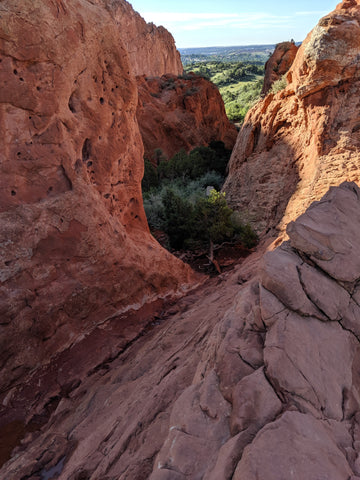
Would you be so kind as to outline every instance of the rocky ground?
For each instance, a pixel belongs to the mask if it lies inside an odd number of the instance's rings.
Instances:
[[[157,316],[129,342],[121,343],[125,334],[117,331],[118,323],[110,322],[98,328],[93,340],[89,337],[34,376],[28,384],[16,389],[5,398],[6,409],[27,412],[22,421],[35,422],[48,410],[48,421],[40,430],[27,435],[0,472],[4,479],[43,479],[52,468],[57,468],[61,479],[240,479],[282,479],[315,480],[319,478],[355,480],[360,473],[358,458],[360,444],[358,416],[360,384],[358,369],[360,358],[360,296],[359,291],[360,270],[358,236],[360,225],[360,189],[354,184],[345,184],[332,190],[287,229],[290,240],[263,257],[261,249],[248,258],[232,272],[213,279]]]

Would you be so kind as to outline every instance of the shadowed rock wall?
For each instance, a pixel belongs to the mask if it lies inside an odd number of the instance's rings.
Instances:
[[[188,151],[200,145],[206,146],[212,141],[223,141],[227,149],[231,150],[236,142],[237,134],[236,128],[227,118],[223,101],[217,87],[204,78],[191,74],[179,78],[172,75],[165,75],[160,78],[138,77],[139,100],[137,112],[137,116],[145,150],[145,156],[149,159],[153,158],[155,149],[160,148],[169,159],[182,148]]]
[[[1,64],[0,120],[2,135],[0,139],[0,243],[1,255],[0,278],[0,345],[1,389],[66,346],[76,342],[79,337],[99,323],[146,302],[186,288],[193,280],[191,270],[161,248],[149,233],[142,204],[141,183],[143,172],[143,146],[136,119],[137,89],[135,78],[129,74],[129,61],[117,25],[103,6],[83,0],[11,1],[3,1],[0,6]]]

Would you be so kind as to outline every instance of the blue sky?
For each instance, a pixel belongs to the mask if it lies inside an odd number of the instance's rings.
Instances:
[[[135,10],[139,12],[146,21],[165,26],[173,35],[178,48],[193,47],[245,45],[256,44],[270,44],[288,40],[302,41],[310,30],[315,26],[320,18],[333,10],[339,2],[331,0],[305,0],[294,2],[287,0],[266,1],[262,0],[253,1],[249,0],[175,0],[129,0]]]

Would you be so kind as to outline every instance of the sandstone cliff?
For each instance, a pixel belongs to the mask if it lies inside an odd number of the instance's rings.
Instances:
[[[14,480],[44,478],[56,470],[61,480],[96,479],[158,480],[171,479],[238,480],[275,479],[316,480],[320,478],[343,480],[360,478],[360,375],[360,294],[359,290],[360,270],[360,190],[355,184],[345,184],[332,190],[287,229],[291,240],[260,260],[257,253],[220,283],[216,280],[182,300],[136,342],[109,358],[104,358],[103,347],[114,349],[117,341],[114,333],[105,328],[101,336],[89,337],[40,371],[19,388],[14,388],[2,402],[9,418],[15,414],[31,423],[40,419],[48,422],[39,432],[29,433],[0,472],[0,477]]]
[[[360,181],[358,150],[360,145],[358,108],[360,87],[358,56],[360,52],[360,3],[355,1],[343,1],[335,11],[321,19],[318,25],[308,36],[300,48],[293,65],[287,75],[288,84],[286,89],[276,94],[270,94],[258,103],[247,115],[230,162],[230,174],[224,187],[232,204],[244,212],[260,232],[277,225],[283,230],[287,223],[301,214],[312,201],[320,198],[331,185],[337,185],[344,180]]]
[[[284,75],[288,72],[293,63],[298,50],[298,48],[294,43],[290,42],[283,42],[275,46],[275,50],[265,65],[265,72],[264,83],[261,95],[266,95],[269,91],[274,82],[280,79]]]
[[[161,248],[149,233],[142,204],[141,181],[143,170],[143,145],[135,117],[137,104],[137,85],[134,77],[129,75],[130,67],[118,26],[102,5],[80,0],[5,0],[0,4],[1,60],[0,122],[2,134],[0,140],[0,247],[1,251],[0,290],[0,390],[69,345],[98,324],[152,300],[183,289],[193,281],[191,270]]]
[[[176,75],[182,75],[183,69],[180,54],[176,49],[175,43],[171,33],[161,26],[157,27],[152,23],[146,23],[139,13],[135,12],[130,4],[125,0],[103,0],[111,14],[119,26],[121,37],[125,47],[128,52],[132,70],[136,76],[142,75],[159,76],[169,73]]]
[[[201,145],[207,145],[212,141],[222,140],[230,151],[233,147],[237,137],[237,129],[227,118],[222,98],[216,86],[204,78],[191,74],[179,78],[173,75],[165,75],[160,78],[137,77],[139,96],[137,114],[140,130],[143,139],[146,157],[152,159],[155,149],[160,148],[169,159],[183,148],[187,151]]]

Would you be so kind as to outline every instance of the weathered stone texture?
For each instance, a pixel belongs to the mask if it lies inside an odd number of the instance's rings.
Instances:
[[[291,68],[287,74],[287,88],[275,94],[270,93],[248,112],[230,161],[230,173],[224,188],[232,205],[241,210],[260,232],[265,232],[270,228],[276,227],[284,232],[287,224],[299,216],[315,200],[319,200],[331,186],[347,181],[360,182],[360,172],[358,154],[360,144],[358,115],[360,92],[360,80],[358,56],[360,52],[360,5],[356,2],[342,2],[335,11],[324,17],[301,45]]]
[[[21,1],[2,1],[0,8],[1,43],[0,48],[0,120],[2,135],[0,139],[0,248],[1,252],[0,289],[0,359],[1,373],[0,390],[65,347],[70,345],[98,324],[129,309],[136,309],[157,297],[180,291],[194,280],[190,269],[161,248],[149,233],[142,204],[141,183],[143,172],[143,145],[136,120],[137,88],[135,78],[129,74],[129,61],[116,23],[101,4],[92,4],[86,1]]]

